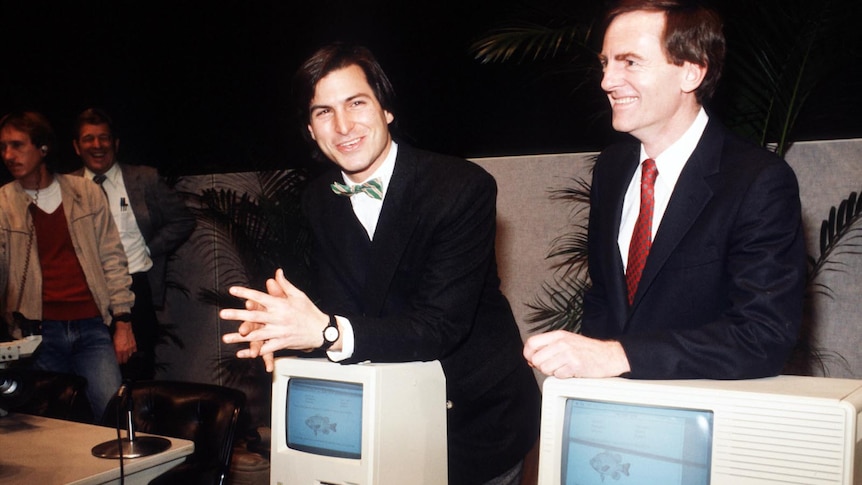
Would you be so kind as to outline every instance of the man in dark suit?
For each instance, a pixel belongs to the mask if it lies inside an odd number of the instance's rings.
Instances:
[[[189,237],[196,225],[196,220],[179,195],[165,183],[153,167],[123,164],[115,159],[120,143],[110,116],[102,110],[90,108],[80,113],[75,122],[74,149],[85,165],[75,173],[100,184],[106,195],[126,253],[133,281],[132,288],[136,298],[132,311],[132,324],[137,343],[137,351],[121,368],[124,378],[133,380],[152,379],[155,373],[155,348],[158,325],[156,310],[163,306],[166,291],[165,278],[168,257]]]
[[[226,343],[251,342],[250,348],[239,351],[238,357],[264,356],[268,369],[272,369],[272,352],[281,349],[326,350],[329,359],[346,363],[440,360],[447,379],[449,484],[519,484],[522,460],[537,438],[539,407],[538,385],[521,355],[522,342],[508,302],[500,291],[494,256],[496,183],[490,175],[472,162],[418,150],[392,140],[388,125],[393,121],[391,84],[370,52],[360,47],[337,44],[320,49],[299,69],[295,84],[302,123],[322,154],[336,165],[309,185],[303,203],[314,236],[315,303],[286,280],[281,270],[267,284],[268,294],[244,288],[231,288],[232,294],[247,300],[246,310],[222,310],[221,318],[244,321],[237,332],[223,336]]]
[[[703,378],[732,379],[778,375],[796,341],[801,322],[805,267],[800,204],[796,176],[785,162],[764,149],[745,143],[708,116],[702,105],[711,95],[720,75],[725,49],[720,18],[712,11],[673,0],[624,0],[609,12],[600,60],[604,69],[602,84],[612,107],[614,128],[637,139],[605,149],[597,160],[592,183],[588,242],[591,288],[585,296],[582,335],[559,331],[531,337],[523,350],[531,364],[545,374],[561,377]]]

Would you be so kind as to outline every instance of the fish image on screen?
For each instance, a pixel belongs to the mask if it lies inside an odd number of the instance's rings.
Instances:
[[[562,476],[566,485],[585,485],[615,483],[660,483],[664,485],[705,485],[709,483],[709,466],[712,438],[712,413],[708,411],[654,407],[574,399],[567,399],[566,406],[564,432],[567,436],[563,449]]]
[[[363,388],[362,384],[314,379],[297,378],[289,381],[286,408],[287,430],[287,445],[293,449],[330,456],[349,458],[361,458],[362,429],[362,398]]]

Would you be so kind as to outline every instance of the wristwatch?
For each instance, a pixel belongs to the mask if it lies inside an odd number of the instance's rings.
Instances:
[[[323,343],[318,350],[326,351],[338,340],[340,336],[340,332],[338,328],[336,319],[335,315],[329,315],[329,323],[323,330]]]

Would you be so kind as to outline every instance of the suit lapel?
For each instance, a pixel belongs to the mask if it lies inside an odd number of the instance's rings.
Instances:
[[[119,165],[122,174],[124,187],[129,199],[129,203],[140,231],[148,241],[152,235],[152,230],[150,223],[149,209],[146,203],[145,197],[144,184],[141,180],[140,172],[130,166],[120,163]]]
[[[629,309],[625,279],[625,272],[622,255],[619,250],[618,239],[622,216],[622,209],[626,192],[631,179],[639,164],[639,145],[632,145],[632,148],[621,155],[623,162],[618,169],[609,171],[614,178],[606,186],[612,190],[603,200],[601,205],[607,209],[599,216],[603,220],[610,221],[605,232],[604,239],[598,247],[608,249],[604,251],[606,268],[604,274],[608,275],[605,284],[610,306],[615,309],[615,314],[625,316]],[[621,319],[612,319],[619,323],[621,332],[624,323]]]
[[[676,184],[647,259],[632,309],[636,308],[644,292],[659,273],[669,257],[676,249],[685,235],[696,222],[699,216],[714,194],[708,178],[718,173],[720,167],[721,149],[723,136],[714,123],[710,123],[692,155],[687,162]]]
[[[399,145],[395,168],[386,192],[383,206],[375,232],[368,269],[368,277],[362,295],[369,315],[376,315],[380,314],[390,288],[393,278],[419,220],[419,215],[415,210],[417,178],[417,160],[408,146]]]

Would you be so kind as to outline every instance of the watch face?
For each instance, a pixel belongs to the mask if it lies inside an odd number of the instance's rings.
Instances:
[[[331,342],[335,342],[339,336],[339,332],[337,327],[327,327],[324,332],[324,337],[326,341]]]

